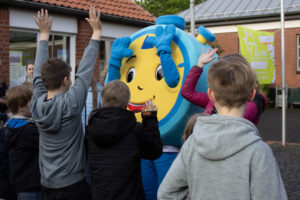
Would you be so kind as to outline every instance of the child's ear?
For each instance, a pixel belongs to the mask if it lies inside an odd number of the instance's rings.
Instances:
[[[253,89],[250,93],[250,95],[248,99],[249,103],[251,100],[252,102],[256,94],[256,89]]]
[[[213,102],[215,102],[215,97],[214,92],[210,89],[212,88],[208,88],[207,92],[209,99]]]
[[[68,83],[68,77],[65,76],[62,82],[62,83],[65,87]]]

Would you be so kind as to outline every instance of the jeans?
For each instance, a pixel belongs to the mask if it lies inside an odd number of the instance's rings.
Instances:
[[[41,192],[19,192],[21,193],[17,193],[18,199],[19,200],[41,200]]]
[[[91,189],[90,185],[86,182],[86,179],[85,179],[81,181],[73,184],[69,186],[62,188],[53,189],[51,188],[47,188],[43,186],[42,187],[42,199],[45,200],[90,200],[91,198]]]
[[[146,200],[156,200],[157,198],[157,193],[159,186],[164,178],[169,169],[176,157],[178,153],[176,152],[174,153],[163,153],[161,157],[155,160],[146,160],[142,159],[141,166],[142,176],[142,180],[146,198]]]

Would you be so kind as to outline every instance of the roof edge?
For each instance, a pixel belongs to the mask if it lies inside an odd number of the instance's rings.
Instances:
[[[280,14],[276,13],[278,14],[268,15],[270,16],[263,15],[257,16],[250,18],[249,17],[249,16],[242,17],[238,17],[224,18],[221,20],[217,20],[213,19],[209,20],[195,20],[196,25],[197,24],[200,24],[204,26],[209,26],[228,25],[242,24],[253,23],[269,22],[274,21],[280,21]],[[294,12],[296,13],[289,13],[289,15],[285,15],[285,20],[300,19],[300,13],[298,12]],[[187,25],[191,24],[190,23],[190,21],[186,21]]]
[[[54,5],[36,2],[17,0],[12,1],[10,0],[2,0],[1,4],[2,3],[3,3],[7,5],[25,8],[37,9],[36,10],[43,8],[46,9],[51,12],[55,13],[71,15],[75,15],[78,17],[87,17],[88,15],[88,11],[71,8],[68,8]],[[104,14],[106,13],[101,13],[101,20],[105,20],[106,21],[122,23],[144,27],[147,26],[153,25],[156,23],[148,21],[129,18],[114,15]]]

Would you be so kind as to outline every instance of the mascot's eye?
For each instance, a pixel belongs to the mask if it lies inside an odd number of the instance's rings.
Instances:
[[[135,75],[136,71],[134,67],[130,68],[127,74],[126,79],[127,83],[130,83],[133,79]]]
[[[156,80],[160,81],[164,76],[163,73],[161,65],[159,65],[156,70],[155,75]]]

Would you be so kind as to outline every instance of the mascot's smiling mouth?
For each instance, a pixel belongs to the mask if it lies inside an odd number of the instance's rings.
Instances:
[[[128,105],[128,109],[131,111],[137,113],[135,112],[140,112],[144,109],[145,105],[145,102],[129,102]],[[155,99],[155,95],[152,96],[154,97],[149,100],[153,100]]]

